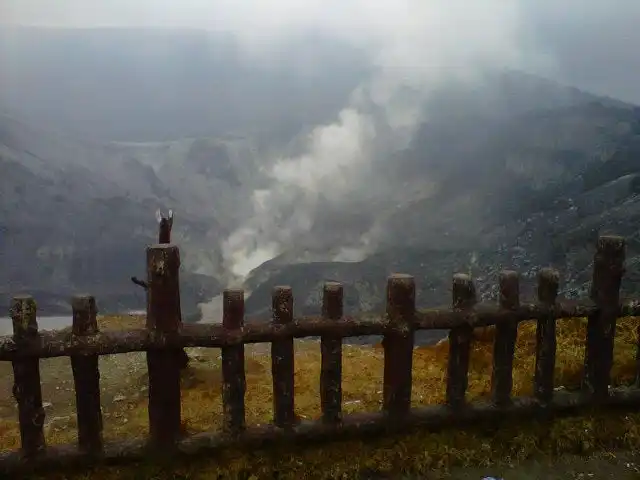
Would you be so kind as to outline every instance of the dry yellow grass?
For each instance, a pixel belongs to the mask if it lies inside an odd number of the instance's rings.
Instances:
[[[276,471],[281,478],[351,478],[364,468],[382,471],[421,471],[458,465],[481,465],[499,462],[515,462],[537,453],[551,454],[637,446],[640,442],[639,415],[595,414],[578,418],[558,420],[551,424],[525,423],[497,428],[479,427],[464,431],[448,431],[381,438],[366,442],[344,441],[320,447],[299,448],[295,451],[276,449],[248,454],[230,451],[211,459],[164,467],[148,464],[124,467],[100,467],[91,472],[50,478],[199,478],[271,478]],[[221,382],[219,350],[192,349],[195,359],[183,380],[183,417],[188,431],[195,432],[219,428],[221,420]],[[148,428],[144,368],[132,369],[131,365],[144,366],[144,354],[117,355],[132,358],[122,371],[115,367],[101,375],[108,385],[112,374],[112,386],[126,393],[124,401],[104,401],[106,439],[145,436]],[[381,348],[344,345],[343,398],[345,412],[379,410],[381,402],[383,353]],[[436,346],[416,348],[414,352],[413,401],[414,406],[443,402],[448,345],[444,343]],[[263,345],[247,346],[247,423],[252,424],[268,422],[272,416],[272,391],[269,353]],[[320,350],[318,342],[296,341],[296,411],[304,418],[316,418],[320,415],[319,401]],[[555,383],[570,388],[579,386],[582,370],[586,322],[582,318],[558,321],[558,348]],[[468,399],[485,397],[490,393],[493,329],[478,331],[472,348]],[[634,374],[638,319],[626,318],[619,321],[616,337],[613,383],[617,385],[630,383]],[[535,346],[535,322],[523,322],[519,328],[514,367],[514,391],[516,395],[531,395]],[[67,415],[65,423],[47,428],[47,443],[76,442],[75,418]],[[0,447],[4,450],[18,448],[19,438],[15,417],[4,415],[0,422]],[[71,380],[68,359],[59,359],[59,366],[43,369],[42,378],[46,393],[48,382],[60,383]],[[100,320],[102,328],[123,328],[141,324],[141,318],[113,317]],[[72,396],[58,401],[73,410]]]

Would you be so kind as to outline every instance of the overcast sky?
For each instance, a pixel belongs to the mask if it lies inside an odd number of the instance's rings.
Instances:
[[[269,1],[247,0],[0,0],[0,21],[4,23],[81,27],[102,26],[176,26],[232,30],[244,37],[245,41],[261,44],[267,39],[285,40],[293,32],[316,28],[352,38],[375,40],[380,33],[386,35],[406,22],[416,23],[443,16],[450,20],[465,9],[480,10],[472,1],[442,0],[273,0]],[[479,2],[485,13],[477,18],[477,22],[491,22],[494,15],[503,19],[506,14],[513,18],[513,26],[529,36],[541,53],[552,55],[557,65],[555,77],[596,92],[640,103],[640,0],[502,0]],[[462,42],[472,16],[461,13],[459,31]],[[425,28],[435,28],[438,22],[425,22]]]

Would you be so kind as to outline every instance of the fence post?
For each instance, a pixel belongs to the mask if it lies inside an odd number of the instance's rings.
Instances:
[[[414,336],[413,322],[415,311],[415,282],[413,276],[401,274],[395,274],[389,277],[387,284],[387,314],[392,330],[385,335],[383,340],[384,350],[383,408],[386,414],[391,417],[401,417],[409,412],[411,404],[412,382],[412,368]]]
[[[103,447],[102,431],[103,427],[100,396],[99,372],[98,355],[89,356],[71,356],[71,362],[75,386],[78,432],[78,445],[80,450],[86,453],[97,454],[101,452]],[[73,322],[72,327],[72,333],[76,336],[85,336],[98,333],[96,302],[93,296],[84,295],[72,297]]]
[[[36,456],[46,449],[43,429],[45,417],[45,413],[43,408],[39,365],[40,358],[23,358],[12,362],[14,377],[13,395],[17,402],[21,443],[21,453],[27,458]],[[10,310],[13,326],[13,338],[19,351],[21,343],[38,335],[37,314],[37,304],[31,296],[17,296],[12,299],[12,305]]]
[[[225,347],[221,349],[223,381],[222,385],[223,413],[224,423],[223,428],[226,433],[237,434],[245,430],[245,392],[246,388],[245,369],[245,348],[243,344]],[[230,330],[237,330],[242,329],[244,322],[244,291],[240,289],[226,289],[223,293],[223,328]]]
[[[326,423],[339,423],[342,417],[342,338],[324,334],[321,338],[321,360],[320,389],[322,420]],[[322,315],[324,319],[339,322],[343,315],[343,286],[336,282],[325,282],[323,289]]]
[[[616,322],[619,312],[620,290],[622,277],[624,273],[625,251],[625,239],[618,236],[600,236],[594,258],[593,273],[590,297],[596,304],[597,312],[589,316],[585,349],[583,390],[592,395],[597,400],[602,400],[607,398],[609,394],[610,376],[613,360],[613,351]]]
[[[289,338],[273,341],[271,347],[274,417],[274,424],[281,428],[288,428],[293,426],[296,421],[294,407],[294,338]],[[285,325],[291,323],[293,319],[293,298],[291,286],[276,286],[272,294],[272,320],[275,325]]]
[[[449,330],[449,352],[446,389],[446,402],[448,406],[456,409],[465,406],[465,397],[468,384],[468,374],[470,350],[473,328],[472,324],[465,324]],[[472,310],[476,303],[476,292],[475,287],[469,275],[463,274],[455,274],[453,278],[453,310]]]
[[[495,405],[502,406],[510,404],[513,384],[513,363],[518,326],[517,320],[509,320],[497,324],[494,345],[492,379],[492,398]],[[501,309],[514,310],[519,307],[519,278],[516,271],[504,271],[500,273],[499,281],[500,297],[499,301]]]
[[[547,311],[546,317],[538,320],[536,332],[536,353],[534,379],[534,396],[542,405],[546,405],[552,400],[554,388],[554,375],[556,352],[556,321],[555,306],[557,298],[559,285],[559,272],[551,268],[545,268],[540,271],[538,278],[538,301]]]
[[[180,437],[181,417],[180,371],[176,349],[169,350],[151,350],[147,352],[147,360],[149,379],[149,424],[150,441],[154,447],[171,448]],[[180,258],[178,246],[170,244],[158,244],[147,247],[148,304],[147,309],[147,327],[155,334],[161,336],[178,332],[181,326],[179,279]]]

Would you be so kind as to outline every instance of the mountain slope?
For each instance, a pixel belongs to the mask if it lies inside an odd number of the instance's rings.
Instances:
[[[253,135],[266,132],[270,141],[278,138],[287,142],[304,125],[314,125],[324,121],[343,105],[347,97],[367,72],[365,58],[360,52],[332,39],[305,35],[290,44],[267,64],[243,61],[238,42],[229,34],[186,29],[154,28],[103,28],[81,29],[13,27],[0,25],[0,103],[25,117],[29,122],[49,129],[55,126],[101,141],[165,141],[182,137],[219,136],[234,132]]]
[[[95,294],[106,309],[141,308],[144,295],[128,280],[131,274],[143,275],[144,245],[154,241],[156,230],[153,213],[157,207],[173,208],[177,218],[173,234],[182,251],[185,308],[193,310],[196,303],[217,294],[226,277],[219,246],[249,212],[252,191],[264,181],[260,167],[299,132],[331,117],[367,70],[362,54],[326,38],[307,35],[285,49],[276,64],[259,65],[239,60],[237,41],[226,35],[193,30],[129,28],[79,29],[16,27],[0,26],[0,136],[0,256],[6,266],[0,274],[2,309],[10,294],[22,291],[36,292],[49,312],[68,309],[67,298],[71,291],[88,290]],[[306,52],[313,43],[315,55],[311,61]]]
[[[434,186],[402,204],[394,203],[376,216],[380,237],[377,251],[358,262],[332,262],[328,256],[316,255],[313,261],[298,261],[291,253],[266,263],[252,272],[246,284],[252,293],[247,302],[247,312],[264,316],[271,286],[278,284],[293,285],[298,313],[319,313],[321,284],[328,279],[345,283],[347,311],[383,310],[386,276],[397,271],[415,275],[418,288],[417,301],[420,306],[447,305],[450,301],[450,281],[453,273],[471,271],[477,283],[480,296],[485,299],[495,298],[498,273],[501,268],[514,268],[522,274],[522,292],[525,297],[533,297],[536,269],[549,265],[559,268],[563,275],[562,289],[567,296],[584,295],[591,273],[590,266],[598,234],[615,232],[627,237],[629,265],[640,263],[640,195],[640,110],[632,106],[585,97],[582,104],[522,113],[487,128],[487,123],[478,124],[484,133],[473,143],[463,131],[437,126],[442,139],[453,141],[448,149],[425,125],[411,149],[398,156],[394,169],[407,168],[413,179],[428,177]],[[624,288],[629,292],[635,275],[631,273]],[[473,124],[465,128],[473,133]],[[442,156],[431,155],[439,150]]]
[[[51,308],[61,305],[73,290],[90,290],[109,310],[142,306],[143,294],[128,281],[130,275],[143,275],[144,245],[155,241],[154,211],[158,207],[175,209],[174,239],[182,251],[185,306],[195,310],[195,303],[217,295],[230,276],[221,254],[221,243],[253,214],[252,195],[256,190],[280,188],[277,180],[264,173],[274,161],[307,145],[307,135],[315,125],[333,121],[352,89],[366,78],[369,68],[362,53],[323,38],[305,37],[285,52],[279,65],[251,65],[239,61],[234,39],[203,32],[155,29],[106,29],[85,30],[0,28],[0,62],[11,67],[0,70],[0,108],[12,114],[0,115],[0,241],[2,298],[16,291],[37,292]],[[330,192],[318,192],[308,219],[311,228],[291,236],[282,254],[253,271],[247,280],[249,312],[262,312],[272,284],[292,283],[303,308],[318,310],[318,284],[327,278],[346,282],[350,309],[380,308],[385,276],[396,269],[414,270],[424,284],[418,299],[425,304],[447,303],[450,274],[459,269],[485,272],[487,283],[499,267],[514,264],[523,271],[549,262],[586,272],[595,229],[613,229],[634,236],[635,198],[622,190],[637,191],[636,142],[640,129],[636,107],[519,72],[489,72],[475,85],[448,84],[424,105],[425,120],[406,150],[389,153],[382,127],[378,149],[349,185],[355,191],[344,202],[333,199]],[[286,229],[287,208],[274,215],[275,228]],[[311,43],[319,56],[309,60],[306,49]],[[582,273],[571,288],[582,288]]]
[[[118,165],[96,145],[89,146],[27,126],[3,115],[0,120],[0,251],[3,267],[0,271],[0,308],[6,308],[10,294],[33,292],[45,312],[68,311],[69,296],[80,291],[95,294],[100,307],[108,311],[130,308],[141,308],[144,304],[144,294],[128,280],[131,275],[144,275],[144,246],[157,240],[157,228],[153,213],[159,206],[171,205],[171,198],[151,188],[162,184],[153,170],[139,163],[126,166]],[[194,311],[198,303],[216,294],[220,288],[219,282],[211,276],[198,275],[191,269],[185,269],[182,277],[184,302],[187,313]],[[176,236],[201,228],[201,224],[185,215],[177,220]]]

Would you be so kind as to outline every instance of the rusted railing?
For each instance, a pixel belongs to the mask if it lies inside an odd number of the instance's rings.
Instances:
[[[640,405],[639,381],[632,388],[609,388],[616,318],[640,314],[640,307],[634,302],[621,304],[619,296],[625,253],[624,239],[607,235],[598,240],[590,300],[583,303],[558,301],[559,273],[549,268],[539,272],[537,303],[520,304],[518,273],[504,270],[499,277],[499,305],[477,305],[474,285],[468,275],[456,274],[453,279],[453,309],[416,311],[414,278],[400,273],[388,278],[386,314],[351,317],[343,316],[343,287],[333,281],[324,285],[322,317],[294,317],[292,288],[283,286],[273,288],[271,323],[245,323],[243,290],[225,290],[223,297],[223,320],[221,325],[182,325],[180,320],[179,251],[174,244],[153,245],[147,251],[148,312],[146,328],[116,332],[98,332],[95,301],[91,296],[74,297],[72,332],[38,332],[35,301],[30,297],[15,297],[12,308],[14,335],[0,338],[0,361],[12,361],[22,443],[20,451],[0,455],[0,469],[6,472],[28,467],[93,462],[105,459],[136,459],[157,453],[192,453],[235,445],[247,445],[285,439],[330,439],[346,435],[364,435],[402,430],[419,426],[439,427],[481,420],[539,413],[572,413],[587,405],[636,407]],[[103,443],[97,356],[146,350],[149,375],[149,438],[112,444]],[[175,354],[176,347],[220,347],[222,351],[223,430],[184,436],[181,430],[180,371]],[[342,415],[342,338],[371,334],[384,335],[383,403],[381,412]],[[44,418],[39,367],[39,358],[71,356],[77,403],[78,445],[46,446],[43,431]],[[411,408],[413,346],[416,329],[449,329],[449,348],[445,404]],[[274,421],[271,425],[245,426],[245,391],[244,344],[271,341]],[[588,316],[584,381],[580,392],[555,392],[553,381],[556,347],[556,319]],[[303,422],[296,417],[294,405],[294,337],[320,336],[322,361],[320,379],[321,419]],[[488,403],[466,401],[470,350],[474,327],[496,325],[492,379],[492,398]],[[512,369],[518,322],[537,319],[537,339],[533,397],[517,398],[512,397]]]

